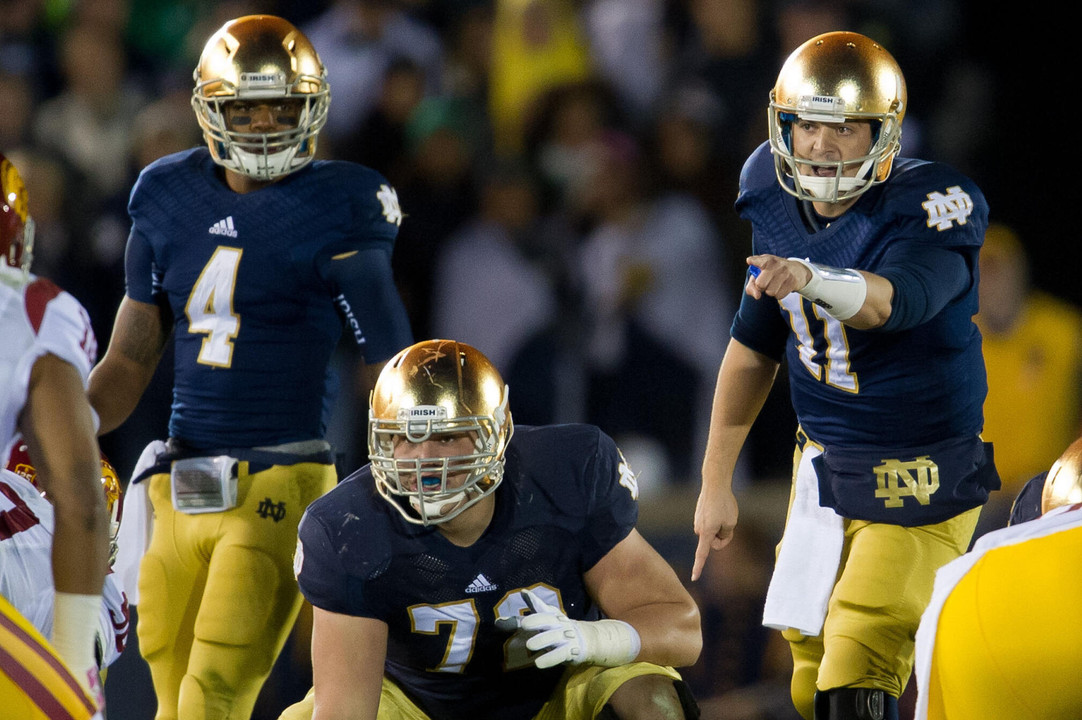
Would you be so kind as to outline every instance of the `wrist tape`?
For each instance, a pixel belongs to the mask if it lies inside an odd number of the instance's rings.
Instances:
[[[854,316],[863,306],[867,293],[867,281],[860,272],[847,268],[841,269],[809,262],[805,259],[794,257],[787,258],[803,265],[811,272],[811,280],[802,288],[797,293],[823,308],[831,316],[841,321],[847,320]]]
[[[77,678],[83,681],[83,675],[90,668],[95,667],[94,649],[95,645],[95,636],[102,604],[102,596],[57,592],[55,596],[52,641],[53,648]]]
[[[632,662],[638,655],[641,648],[641,642],[638,632],[628,623],[610,618],[591,622],[579,622],[580,628],[586,642],[584,643],[589,652],[588,662],[601,666],[616,667]]]

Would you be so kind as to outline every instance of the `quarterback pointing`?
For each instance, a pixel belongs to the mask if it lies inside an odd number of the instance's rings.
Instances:
[[[297,525],[305,506],[335,485],[334,451],[325,439],[326,414],[333,392],[329,361],[343,333],[359,348],[369,386],[384,361],[412,341],[408,318],[391,276],[391,254],[402,216],[394,189],[374,170],[351,163],[315,160],[318,133],[326,121],[330,98],[325,68],[309,40],[288,21],[269,15],[249,15],[227,22],[208,39],[195,71],[192,104],[207,145],[167,156],[142,169],[127,206],[132,222],[126,253],[126,295],[119,308],[107,352],[90,377],[90,397],[107,433],[127,419],[151,380],[170,335],[175,349],[172,410],[166,451],[136,484],[145,487],[154,513],[153,532],[139,571],[138,642],[150,669],[158,704],[157,720],[198,720],[248,717],[298,614],[302,599],[291,572]]]
[[[804,718],[880,720],[897,717],[897,702],[911,674],[916,627],[931,595],[936,569],[965,551],[989,491],[1000,486],[989,445],[981,440],[986,382],[979,332],[971,319],[977,310],[977,258],[989,216],[984,196],[971,180],[940,164],[899,157],[901,129],[908,102],[904,77],[892,55],[870,38],[851,32],[832,32],[807,40],[785,60],[769,98],[769,140],[751,154],[742,171],[736,210],[753,228],[753,249],[744,294],[720,369],[694,524],[699,539],[692,576],[698,577],[710,552],[730,541],[738,516],[731,475],[743,444],[785,358],[798,425],[792,500],[764,610],[764,624],[782,630],[795,658],[791,694]]]
[[[636,530],[637,480],[611,438],[592,425],[513,427],[506,386],[489,359],[467,344],[432,339],[406,348],[389,362],[377,382],[370,409],[369,463],[309,507],[301,524],[296,560],[297,581],[314,607],[312,691],[304,701],[286,710],[281,720],[497,718],[501,720],[653,720],[698,717],[694,701],[674,667],[693,665],[702,645],[698,608],[671,568]]]

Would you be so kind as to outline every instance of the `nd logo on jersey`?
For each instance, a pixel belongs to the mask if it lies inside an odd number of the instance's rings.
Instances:
[[[403,217],[402,212],[400,208],[397,194],[395,190],[386,184],[381,184],[376,196],[382,206],[382,211],[386,221],[400,227]]]
[[[935,228],[940,231],[947,230],[953,227],[955,222],[959,225],[965,225],[974,208],[970,195],[962,190],[960,186],[948,187],[945,195],[939,192],[932,192],[927,195],[928,200],[921,204],[928,214],[926,225],[930,228]]]
[[[938,465],[927,456],[919,456],[913,460],[904,462],[896,459],[888,459],[874,469],[877,482],[876,498],[885,498],[884,507],[903,507],[903,497],[915,497],[920,505],[928,505],[932,494],[938,490],[940,485]]]
[[[633,499],[638,500],[638,483],[636,474],[632,471],[629,464],[623,454],[618,448],[618,452],[621,462],[619,463],[618,470],[620,476],[618,481],[620,485],[628,489]]]

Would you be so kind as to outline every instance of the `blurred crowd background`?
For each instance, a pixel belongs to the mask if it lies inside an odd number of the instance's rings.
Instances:
[[[417,338],[451,337],[476,345],[492,358],[511,386],[511,408],[518,423],[589,421],[614,434],[640,474],[643,531],[687,578],[695,544],[691,523],[713,383],[742,283],[751,235],[732,210],[740,168],[749,151],[766,138],[767,94],[787,53],[812,35],[840,28],[862,32],[882,42],[897,58],[907,78],[911,105],[904,126],[902,154],[947,162],[974,178],[989,198],[996,242],[983,271],[981,324],[989,350],[989,438],[995,442],[1006,489],[986,526],[998,524],[1021,482],[1048,467],[1078,431],[1082,293],[1074,280],[1081,253],[1066,223],[1066,193],[1056,181],[1075,160],[1068,108],[1045,90],[1057,44],[1026,30],[1038,6],[997,10],[966,0],[0,0],[0,147],[24,175],[38,232],[33,271],[57,281],[88,307],[103,351],[122,294],[128,194],[140,168],[163,155],[202,143],[189,103],[194,65],[207,37],[229,18],[260,12],[282,15],[306,32],[327,65],[332,97],[329,121],[320,138],[320,156],[369,164],[394,183],[404,215],[393,265]],[[700,663],[685,673],[711,717],[789,720],[788,651],[759,626],[762,602],[785,512],[795,423],[782,377],[752,433],[737,478],[742,517],[736,538],[692,588],[704,610],[706,645]],[[101,443],[122,476],[130,472],[146,442],[164,436],[171,394],[168,355],[135,415]],[[329,427],[344,475],[365,462],[365,398],[356,396],[351,349],[343,347],[337,362],[340,390]],[[135,643],[106,678],[111,720],[152,718],[153,696]],[[270,719],[307,689],[310,679],[303,617],[260,702],[255,720]]]

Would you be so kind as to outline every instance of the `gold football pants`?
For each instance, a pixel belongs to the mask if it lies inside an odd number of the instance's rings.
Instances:
[[[156,720],[249,720],[260,690],[292,628],[302,601],[292,570],[299,521],[308,504],[335,486],[335,466],[312,463],[277,466],[249,475],[247,461],[239,464],[237,507],[223,512],[187,515],[172,508],[169,474],[157,474],[145,480],[155,516],[151,542],[140,566],[138,638],[141,651],[149,666],[158,703]]]
[[[987,718],[1011,718],[1017,720],[1077,720],[1082,712],[1082,685],[1079,681],[1082,654],[1082,526],[988,550],[953,588],[939,616],[927,696],[929,720],[975,720]]]
[[[673,668],[640,662],[610,668],[592,665],[571,666],[566,670],[548,702],[542,708],[533,720],[593,720],[620,686],[637,677],[649,675],[660,675],[676,681],[682,678]],[[428,716],[416,706],[391,679],[383,677],[377,720],[429,720]],[[285,710],[278,720],[311,720],[314,709],[314,690],[310,690],[304,699]]]
[[[939,524],[909,527],[847,519],[839,575],[830,598],[822,633],[816,637],[804,636],[792,628],[781,633],[789,643],[794,662],[791,690],[794,706],[805,719],[812,720],[815,691],[859,687],[880,689],[899,698],[911,675],[915,657],[915,635],[924,610],[930,601],[937,569],[966,552],[981,511],[977,507]],[[797,450],[794,467],[798,467],[801,451]]]

